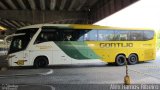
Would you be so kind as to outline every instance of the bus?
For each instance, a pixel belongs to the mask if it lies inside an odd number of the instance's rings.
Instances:
[[[27,66],[44,67],[48,65],[57,65],[81,63],[86,63],[88,62],[100,60],[107,63],[114,63],[119,66],[120,66],[124,65],[126,60],[127,60],[128,64],[134,65],[135,64],[142,61],[154,60],[155,59],[156,51],[156,34],[153,29],[137,28],[123,28],[107,26],[90,25],[76,24],[36,24],[38,25],[33,25],[24,27],[19,29],[12,35],[12,39],[8,53],[8,61],[10,66]]]
[[[8,49],[7,51],[7,45],[5,43],[3,39],[0,39],[0,56],[8,55],[7,54]]]

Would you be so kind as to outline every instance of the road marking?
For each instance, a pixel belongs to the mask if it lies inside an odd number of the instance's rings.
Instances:
[[[52,69],[48,69],[50,70],[48,71],[44,73],[45,72],[40,73],[26,74],[18,74],[8,75],[10,74],[4,75],[0,75],[0,78],[4,78],[15,77],[21,77],[34,76],[43,76],[48,75],[54,73]]]

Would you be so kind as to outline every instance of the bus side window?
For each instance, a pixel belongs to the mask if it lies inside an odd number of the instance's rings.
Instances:
[[[89,37],[89,41],[97,41],[98,40],[97,31],[98,30],[92,30],[88,32]]]
[[[114,37],[114,31],[112,30],[98,30],[98,41],[112,41]]]
[[[43,42],[43,41],[44,37],[43,39],[44,35],[41,33],[38,38],[37,41],[39,43]]]
[[[70,34],[66,34],[68,35],[65,35],[64,41],[72,41],[72,35]]]
[[[130,39],[130,35],[129,31],[121,30],[116,30],[115,32],[115,36],[114,40],[119,41],[126,41]]]
[[[43,33],[41,33],[39,39],[39,40],[44,41],[45,41],[46,37]]]
[[[153,39],[154,33],[154,31],[144,31],[144,40],[149,40]]]
[[[84,33],[84,39],[85,41],[89,41],[89,37],[87,32],[85,35]]]
[[[143,40],[143,31],[131,31],[131,35],[130,36],[131,40],[136,41]]]
[[[84,34],[87,32],[84,30],[79,30],[77,36],[77,41],[84,41]]]
[[[38,35],[38,36],[35,43],[40,43],[48,41],[48,37],[46,33],[42,32]]]

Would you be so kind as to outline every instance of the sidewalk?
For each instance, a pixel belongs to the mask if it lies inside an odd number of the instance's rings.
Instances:
[[[0,71],[0,78],[4,78],[15,77],[28,76],[35,76],[40,75],[38,76],[43,75],[48,75],[53,73],[53,70],[51,69],[22,69],[20,70],[14,70]]]

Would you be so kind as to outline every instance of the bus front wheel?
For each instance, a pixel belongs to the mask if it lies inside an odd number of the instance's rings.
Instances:
[[[44,67],[48,65],[48,59],[46,57],[42,56],[38,57],[37,57],[34,62],[34,67],[39,68],[40,67]]]
[[[126,57],[123,55],[119,55],[117,56],[115,61],[116,65],[121,66],[123,66],[125,63]]]
[[[138,58],[136,54],[130,54],[128,58],[128,62],[130,65],[134,65],[134,64],[138,63]]]

